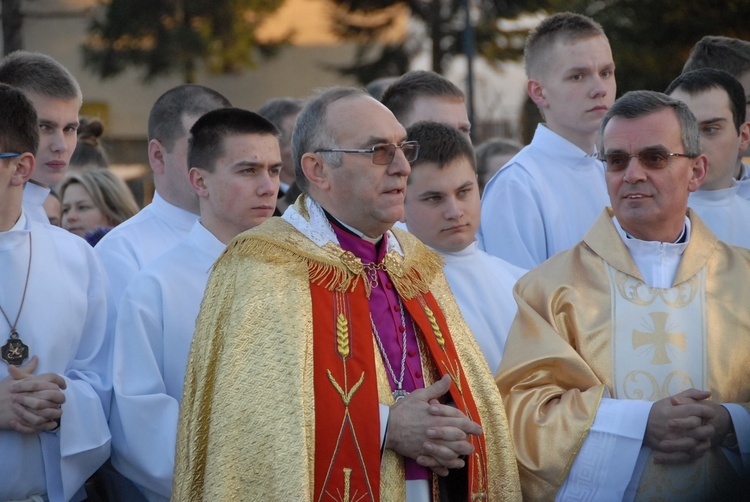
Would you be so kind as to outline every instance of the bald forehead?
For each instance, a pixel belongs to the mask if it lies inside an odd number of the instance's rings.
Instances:
[[[370,96],[357,96],[339,100],[329,105],[326,115],[326,123],[332,133],[339,144],[348,139],[357,138],[362,141],[376,140],[372,143],[383,142],[402,142],[406,136],[406,132],[404,128],[398,121],[390,110],[381,103]]]

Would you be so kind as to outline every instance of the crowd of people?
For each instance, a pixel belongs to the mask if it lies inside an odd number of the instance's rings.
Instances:
[[[528,94],[545,118],[526,147],[499,137],[474,148],[463,91],[442,76],[421,70],[374,82],[366,89],[332,86],[303,99],[273,98],[255,112],[234,107],[219,92],[197,84],[179,85],[156,99],[148,119],[148,156],[155,188],[153,200],[140,211],[130,190],[110,169],[101,145],[102,123],[79,115],[83,97],[74,75],[49,56],[20,51],[0,59],[0,310],[8,337],[0,339],[0,501],[322,500],[419,502],[452,500],[747,500],[750,496],[750,311],[743,304],[750,295],[750,169],[741,159],[750,151],[750,41],[710,36],[697,41],[681,73],[664,92],[633,90],[616,99],[615,62],[602,26],[586,16],[562,12],[544,19],[527,37],[524,56]]]

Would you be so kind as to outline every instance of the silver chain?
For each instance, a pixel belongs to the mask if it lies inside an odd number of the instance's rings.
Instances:
[[[397,297],[401,314],[401,324],[403,329],[402,338],[402,352],[400,374],[399,380],[397,379],[390,362],[370,312],[370,317],[372,329],[382,355],[382,357],[385,361],[388,370],[394,382],[397,386],[397,390],[402,390],[402,387],[405,374],[406,359],[407,353],[407,334],[403,304],[398,296]]]

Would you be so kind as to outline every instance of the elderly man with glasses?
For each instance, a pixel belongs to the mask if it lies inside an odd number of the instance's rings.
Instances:
[[[611,203],[578,245],[549,259],[520,280],[515,291],[520,308],[508,339],[497,382],[506,404],[517,453],[525,498],[536,500],[655,500],[747,500],[750,459],[750,312],[746,307],[750,292],[750,251],[721,242],[687,206],[689,193],[696,191],[706,176],[707,160],[701,153],[697,121],[685,104],[657,92],[629,92],[616,102],[601,122],[599,151],[606,164],[606,179]]]
[[[173,500],[366,500],[370,501],[501,500],[520,500],[520,487],[503,405],[482,355],[459,312],[442,273],[440,258],[408,233],[390,229],[403,215],[409,161],[418,158],[419,144],[406,141],[406,132],[388,109],[359,89],[331,88],[309,101],[298,117],[292,139],[296,181],[304,193],[285,214],[235,238],[214,268],[204,299],[187,370],[179,430]]]

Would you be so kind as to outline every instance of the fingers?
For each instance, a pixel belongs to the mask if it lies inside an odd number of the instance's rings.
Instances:
[[[441,464],[435,459],[431,457],[425,455],[421,455],[416,458],[416,462],[421,466],[429,468],[438,475],[443,477],[449,475],[449,469]]]
[[[54,420],[55,418],[59,419],[63,413],[60,409],[55,412],[57,416],[51,419],[33,412],[19,404],[13,404],[14,410],[19,422],[26,426],[32,427],[38,430],[45,430],[44,426],[50,423],[55,424]],[[54,410],[51,409],[47,409],[51,415]]]
[[[428,441],[423,446],[424,452],[435,458],[446,466],[446,462],[452,461],[462,456],[471,455],[474,451],[474,447],[469,441],[448,441],[440,442]]]
[[[415,391],[414,394],[419,393],[421,398],[426,402],[439,398],[447,393],[450,389],[451,383],[452,381],[450,375],[444,375],[440,380],[432,384],[431,386]]]
[[[34,394],[16,394],[12,396],[13,403],[20,405],[27,409],[32,410],[35,412],[41,412],[48,409],[55,410],[60,410],[62,405],[65,401],[64,395],[59,391],[48,395],[40,393]],[[59,418],[59,416],[52,416],[52,418]]]
[[[10,392],[14,393],[48,391],[57,391],[66,388],[67,385],[63,377],[54,373],[45,373],[47,374],[29,376],[13,382],[10,387]]]
[[[18,380],[32,375],[36,370],[38,366],[38,358],[35,354],[31,359],[26,365],[19,367],[11,365],[8,366],[8,371],[12,379]]]
[[[693,401],[699,401],[704,400],[710,398],[711,394],[710,392],[700,390],[693,388],[687,390],[673,396],[672,395],[670,399],[673,405],[686,404]]]

